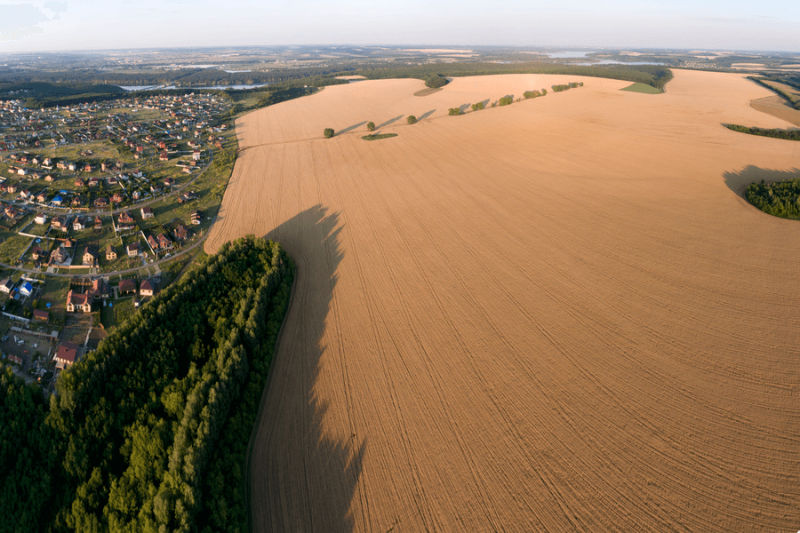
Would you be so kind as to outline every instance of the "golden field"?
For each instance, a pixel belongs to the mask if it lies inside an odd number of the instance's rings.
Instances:
[[[586,531],[794,532],[800,524],[800,222],[776,219],[752,208],[739,194],[750,181],[800,177],[800,143],[729,132],[721,123],[783,128],[791,125],[748,105],[772,93],[738,75],[677,70],[664,95],[620,91],[628,82],[570,76],[518,75],[460,78],[427,97],[412,96],[424,87],[420,80],[361,81],[256,111],[237,121],[241,152],[206,248],[213,252],[225,241],[250,233],[279,240],[297,263],[299,274],[254,436],[250,483],[254,532]],[[456,117],[446,116],[449,108],[580,80],[584,87]],[[362,142],[368,120],[398,137]],[[323,140],[326,126],[345,132]],[[423,120],[407,126],[409,113]]]

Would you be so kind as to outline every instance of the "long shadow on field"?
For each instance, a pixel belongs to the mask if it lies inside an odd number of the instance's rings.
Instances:
[[[436,110],[436,108],[425,113],[418,118],[418,122],[421,121],[426,118],[433,114]]]
[[[337,268],[343,257],[339,243],[340,225],[338,213],[328,213],[327,208],[317,205],[298,214],[264,236],[280,242],[296,263],[298,274],[288,315],[279,339],[253,440],[250,468],[250,501],[251,531],[257,533],[293,531],[347,533],[354,531],[356,518],[351,514],[351,504],[357,492],[366,446],[366,438],[350,432],[347,422],[349,411],[344,399],[332,405],[327,397],[319,397],[315,389],[324,360],[326,374],[338,376],[343,390],[348,386],[344,354],[334,352],[323,359],[328,347],[322,344],[323,333],[330,327],[328,313],[337,279]],[[331,427],[347,435],[339,437],[331,435]],[[338,417],[338,424],[328,417]]]
[[[746,189],[751,183],[759,183],[763,180],[768,183],[800,178],[800,169],[795,168],[789,171],[766,169],[750,165],[739,171],[730,171],[723,174],[726,185],[735,193],[740,196],[743,196]]]
[[[376,129],[378,129],[389,125],[397,121],[402,118],[403,118],[404,115],[400,115],[396,117],[391,119],[390,119],[383,123],[379,125]]]
[[[340,135],[347,133],[367,123],[368,122],[364,121],[363,122],[355,124],[349,127],[343,129],[336,133],[337,136]]]
[[[471,107],[471,103],[466,103],[459,106],[461,113],[465,113]]]

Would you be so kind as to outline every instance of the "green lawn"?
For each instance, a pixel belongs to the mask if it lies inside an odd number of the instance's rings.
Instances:
[[[625,91],[643,93],[648,94],[660,94],[664,92],[662,90],[643,83],[635,83],[631,85],[620,90]]]
[[[6,232],[0,232],[0,237],[3,241],[0,245],[0,262],[13,265],[21,257],[24,250],[26,249],[33,239],[28,237],[25,237],[14,234],[10,234]]]
[[[133,302],[134,298],[127,298],[125,299],[110,301],[111,306],[101,307],[101,320],[103,325],[106,330],[117,326],[121,324],[136,311],[135,310]]]

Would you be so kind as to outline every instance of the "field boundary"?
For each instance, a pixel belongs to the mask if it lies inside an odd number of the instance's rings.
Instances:
[[[253,529],[251,505],[251,467],[253,447],[256,434],[260,427],[260,423],[266,403],[266,396],[271,384],[273,376],[272,367],[284,334],[285,326],[288,318],[293,308],[296,293],[296,289],[301,270],[296,259],[287,253],[295,264],[295,274],[291,290],[289,301],[277,338],[274,348],[272,360],[270,362],[266,382],[263,388],[258,410],[254,424],[251,432],[245,457],[245,462],[243,466],[245,470],[244,481],[245,486],[244,489],[247,518],[247,532],[252,533]],[[305,264],[305,259],[301,254],[297,254],[303,261]]]

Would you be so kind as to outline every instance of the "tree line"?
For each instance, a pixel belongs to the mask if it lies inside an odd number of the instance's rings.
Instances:
[[[84,358],[61,374],[48,404],[22,385],[4,388],[0,395],[0,413],[10,418],[0,428],[5,448],[0,449],[0,484],[4,493],[0,503],[0,531],[246,531],[247,522],[243,464],[280,326],[287,308],[294,271],[293,263],[277,243],[249,236],[224,245],[220,252],[149,302]]]
[[[769,129],[754,127],[749,127],[732,124],[726,124],[726,127],[730,130],[754,135],[780,139],[800,141],[800,130]]]
[[[660,89],[673,77],[672,71],[665,66],[653,65],[596,65],[588,66],[533,62],[515,63],[510,64],[474,62],[457,62],[459,63],[416,65],[390,66],[377,65],[369,68],[365,67],[346,71],[351,75],[360,75],[370,79],[411,78],[427,80],[434,76],[442,76],[451,77],[516,73],[523,74],[557,74],[608,78],[647,84]]]

